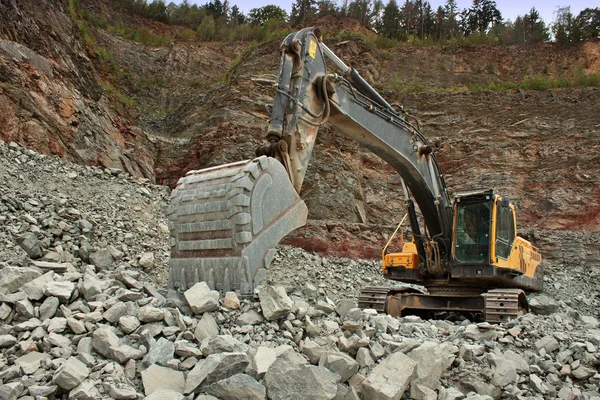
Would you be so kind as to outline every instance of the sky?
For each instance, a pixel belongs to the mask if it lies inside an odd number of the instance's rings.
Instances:
[[[600,6],[598,0],[496,0],[497,7],[502,13],[504,20],[510,19],[514,21],[515,17],[527,13],[533,6],[539,11],[542,17],[547,24],[553,23],[554,18],[554,13],[558,7],[571,6],[571,11],[575,16],[582,10],[588,7],[593,8]],[[250,9],[272,4],[276,5],[286,10],[289,14],[293,0],[229,0],[231,5],[237,5],[244,13],[248,13]],[[468,8],[471,4],[473,0],[457,0],[457,4],[460,9]],[[440,5],[444,4],[446,0],[429,0],[434,10]],[[189,3],[195,3],[199,5],[205,4],[210,0],[190,0]],[[399,6],[404,0],[396,0]],[[337,4],[341,4],[343,0],[337,0]],[[385,5],[388,0],[383,0]]]

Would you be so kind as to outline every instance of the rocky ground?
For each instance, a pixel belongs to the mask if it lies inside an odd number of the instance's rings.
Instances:
[[[322,257],[298,249],[282,246],[257,298],[241,299],[234,293],[219,293],[200,283],[182,294],[164,291],[168,250],[164,212],[169,190],[131,177],[121,171],[80,166],[0,141],[0,299],[0,399],[401,399],[525,399],[599,399],[600,375],[599,273],[576,265],[568,265],[573,273],[552,269],[546,278],[546,292],[531,299],[532,313],[498,326],[468,321],[424,321],[417,317],[395,318],[356,308],[356,295],[361,287],[385,284],[376,262]]]

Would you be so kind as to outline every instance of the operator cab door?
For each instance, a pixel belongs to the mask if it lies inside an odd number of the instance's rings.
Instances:
[[[455,226],[454,255],[455,262],[464,264],[477,265],[490,265],[490,247],[491,215],[492,203],[489,196],[474,196],[473,198],[463,199],[456,203],[455,216]]]
[[[507,199],[499,199],[495,203],[496,214],[495,223],[495,249],[496,263],[502,260],[507,261],[510,257],[512,248],[516,235],[515,217],[512,206],[510,204]]]

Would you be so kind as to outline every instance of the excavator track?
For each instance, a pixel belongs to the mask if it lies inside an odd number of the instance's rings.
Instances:
[[[271,262],[278,242],[291,231],[306,224],[307,208],[294,189],[282,164],[275,159],[264,157],[191,172],[178,181],[176,189],[172,191],[168,213],[171,252],[169,280],[169,287],[183,291],[191,287],[197,282],[204,281],[213,289],[226,291],[237,290],[243,295],[252,295],[255,287],[266,275],[266,270]]]
[[[528,307],[525,292],[520,289],[493,289],[495,290],[490,290],[483,295],[485,299],[485,308],[484,313],[486,322],[497,323],[505,322],[523,315],[528,311]]]
[[[494,289],[482,294],[470,290],[461,295],[461,291],[449,293],[448,289],[444,292],[437,292],[426,294],[409,287],[365,287],[361,291],[358,298],[358,308],[374,309],[379,313],[385,313],[397,317],[414,314],[445,312],[473,315],[483,315],[486,322],[493,323],[500,323],[509,321],[525,314],[528,308],[524,291],[519,289]]]
[[[379,313],[386,313],[386,305],[388,293],[393,289],[390,287],[364,287],[361,291],[358,298],[358,307],[364,309],[375,309]]]

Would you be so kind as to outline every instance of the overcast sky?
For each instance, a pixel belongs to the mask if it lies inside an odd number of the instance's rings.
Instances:
[[[547,24],[551,23],[554,19],[554,13],[559,6],[571,6],[571,12],[576,15],[585,8],[590,7],[598,7],[600,4],[593,5],[597,0],[568,0],[569,2],[562,0],[496,0],[496,3],[504,18],[514,20],[517,15],[522,15],[527,13],[533,6],[539,11],[542,17]],[[269,1],[261,0],[229,0],[230,5],[237,5],[244,13],[248,13],[249,9],[261,7],[265,5],[272,4],[279,6],[290,13],[293,0],[273,0]],[[472,0],[457,0],[458,7],[462,9],[471,6]],[[429,0],[434,10],[440,5],[444,4],[446,0]],[[199,5],[206,4],[209,0],[189,0],[190,3],[194,3]],[[403,4],[403,0],[396,0],[399,5]],[[337,0],[337,4],[341,4],[343,0]],[[386,5],[388,0],[383,0]]]

